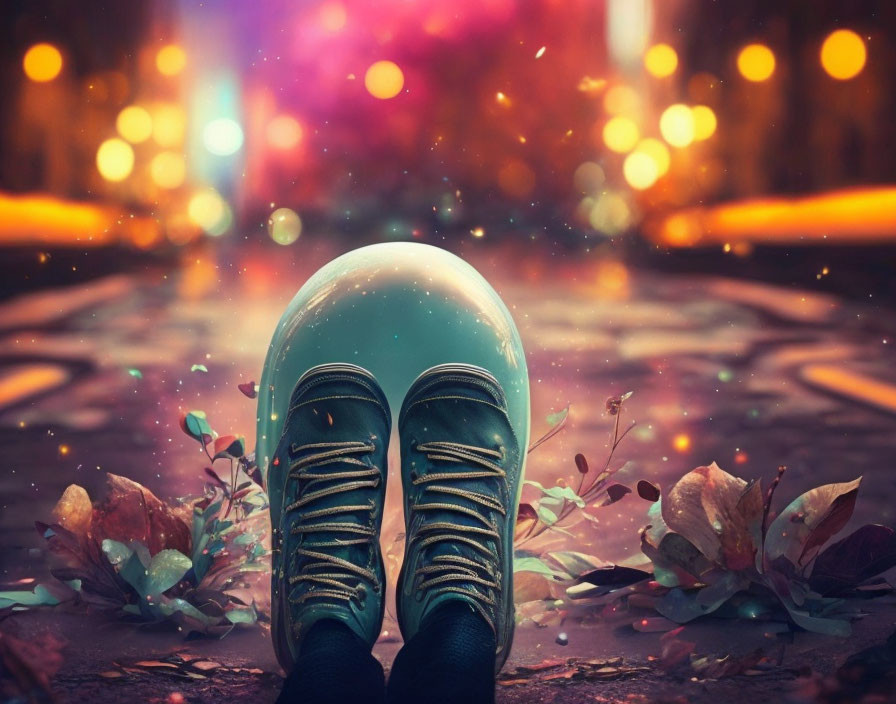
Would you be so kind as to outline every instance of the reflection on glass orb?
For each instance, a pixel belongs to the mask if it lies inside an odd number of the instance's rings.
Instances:
[[[391,61],[382,60],[376,62],[369,67],[365,75],[365,87],[372,96],[381,99],[391,99],[400,93],[404,84],[404,75],[398,65]]]
[[[267,127],[266,134],[268,142],[271,146],[277,149],[286,151],[294,148],[300,141],[303,135],[303,131],[300,123],[293,116],[283,114],[277,116],[271,120]]]
[[[656,165],[658,178],[667,173],[669,169],[671,160],[668,148],[660,140],[653,138],[646,138],[637,144],[636,151],[646,154],[651,158]]]
[[[635,145],[639,138],[639,131],[636,123],[631,119],[624,117],[612,117],[605,125],[602,132],[604,142],[609,149],[619,153],[624,153],[630,151]]]
[[[271,341],[259,387],[258,409],[257,458],[263,473],[282,431],[282,424],[287,415],[289,399],[298,378],[309,368],[322,363],[345,362],[359,365],[373,373],[385,391],[394,419],[411,384],[419,374],[434,365],[453,362],[473,364],[486,368],[498,379],[507,394],[509,415],[521,455],[525,457],[529,433],[529,386],[525,356],[517,329],[505,305],[484,278],[463,260],[441,249],[420,243],[396,242],[369,246],[347,253],[324,266],[302,286],[282,316]]]
[[[628,155],[625,160],[623,166],[623,170],[624,176],[629,185],[638,190],[643,190],[648,188],[655,183],[659,175],[658,165],[648,154],[636,150]]]
[[[209,188],[193,195],[188,204],[188,215],[191,221],[209,235],[218,236],[227,231],[232,223],[232,213],[229,206],[214,189]]]
[[[271,239],[280,245],[288,245],[294,243],[300,236],[302,229],[302,223],[300,217],[294,210],[285,207],[276,209],[269,218],[268,223],[268,229]]]
[[[186,173],[186,165],[183,155],[173,152],[161,152],[152,159],[150,166],[150,174],[153,181],[158,187],[169,189],[175,189],[182,185],[185,179]]]
[[[244,138],[242,128],[235,120],[228,118],[217,118],[206,125],[203,131],[203,143],[211,154],[222,156],[230,156],[241,148]]]
[[[134,166],[134,153],[132,147],[122,139],[112,138],[103,142],[97,150],[96,160],[97,168],[104,179],[113,182],[120,182],[129,176]]]
[[[162,47],[156,55],[156,66],[160,73],[167,76],[173,76],[178,74],[185,68],[186,62],[186,52],[179,46],[173,44]]]
[[[668,44],[658,44],[649,48],[644,57],[644,64],[647,71],[655,77],[660,78],[666,77],[672,75],[676,70],[678,63],[678,56],[674,49]]]
[[[38,43],[29,48],[23,57],[23,68],[26,75],[30,80],[37,82],[48,82],[57,77],[61,71],[63,64],[62,55],[56,47],[47,43]]]
[[[677,147],[686,147],[694,140],[695,132],[694,119],[691,109],[683,104],[674,104],[666,109],[661,116],[659,125],[662,136],[670,145]]]
[[[132,143],[136,144],[146,141],[151,136],[153,129],[152,118],[147,110],[139,106],[132,105],[123,109],[119,114],[116,120],[116,129],[123,138]]]
[[[826,38],[821,48],[820,57],[823,68],[831,77],[840,80],[847,80],[853,78],[861,72],[866,62],[867,54],[865,43],[859,35],[852,31],[845,29],[841,29],[833,32]]]
[[[762,82],[771,77],[775,69],[775,57],[772,51],[767,46],[760,44],[751,44],[744,47],[737,56],[737,64],[739,72],[748,80],[754,82]]]

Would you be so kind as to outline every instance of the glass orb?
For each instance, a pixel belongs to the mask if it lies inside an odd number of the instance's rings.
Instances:
[[[518,331],[504,303],[485,279],[469,264],[447,251],[421,243],[393,242],[363,247],[338,257],[316,272],[299,290],[280,319],[269,347],[259,387],[257,429],[257,462],[264,473],[281,434],[291,395],[298,378],[312,366],[341,361],[359,365],[374,374],[384,391],[392,411],[394,428],[406,392],[419,374],[437,364],[459,362],[485,367],[499,380],[507,396],[509,416],[518,439],[521,456],[525,457],[529,434],[529,386],[526,361]]]

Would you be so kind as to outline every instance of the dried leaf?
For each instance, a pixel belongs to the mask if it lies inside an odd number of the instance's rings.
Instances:
[[[645,480],[640,480],[637,484],[637,492],[640,497],[648,501],[654,502],[660,499],[661,493],[659,488],[653,484]]]
[[[83,535],[89,530],[93,509],[88,493],[83,487],[71,483],[65,490],[53,509],[52,514],[58,523],[77,535]]]
[[[580,453],[575,455],[575,458],[574,458],[577,469],[579,473],[584,475],[589,472],[589,467],[586,459],[583,454]]]
[[[824,485],[808,491],[790,503],[770,525],[766,534],[764,556],[766,566],[780,557],[784,557],[797,567],[807,565],[824,543],[845,526],[852,514],[861,478],[854,481]]]
[[[606,491],[608,499],[601,505],[604,506],[610,505],[622,499],[627,494],[631,493],[631,489],[621,484],[615,483],[607,487]]]
[[[891,528],[880,525],[870,524],[860,528],[844,539],[831,545],[818,555],[814,563],[809,583],[812,589],[824,596],[837,595],[887,570],[896,565],[896,532]]]

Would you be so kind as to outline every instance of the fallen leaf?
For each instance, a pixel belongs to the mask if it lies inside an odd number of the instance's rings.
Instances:
[[[640,480],[637,484],[637,492],[640,497],[648,501],[654,502],[660,499],[661,493],[659,488],[653,484],[645,480]]]
[[[835,596],[887,570],[896,565],[896,532],[891,528],[882,525],[868,524],[860,528],[844,539],[831,545],[819,554],[814,563],[809,583],[811,588],[824,596]]]

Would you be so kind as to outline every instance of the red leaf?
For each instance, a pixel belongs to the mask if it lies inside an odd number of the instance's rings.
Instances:
[[[517,522],[524,520],[537,518],[537,513],[532,505],[528,503],[520,503],[517,516]]]
[[[249,381],[249,382],[238,385],[238,389],[247,397],[253,399],[257,397],[256,385],[254,381]]]
[[[580,474],[586,475],[589,471],[589,467],[586,459],[583,454],[580,453],[575,455],[575,463],[577,468]]]
[[[658,487],[651,483],[645,480],[640,480],[637,484],[637,493],[641,498],[651,502],[654,502],[660,499],[661,493]]]

